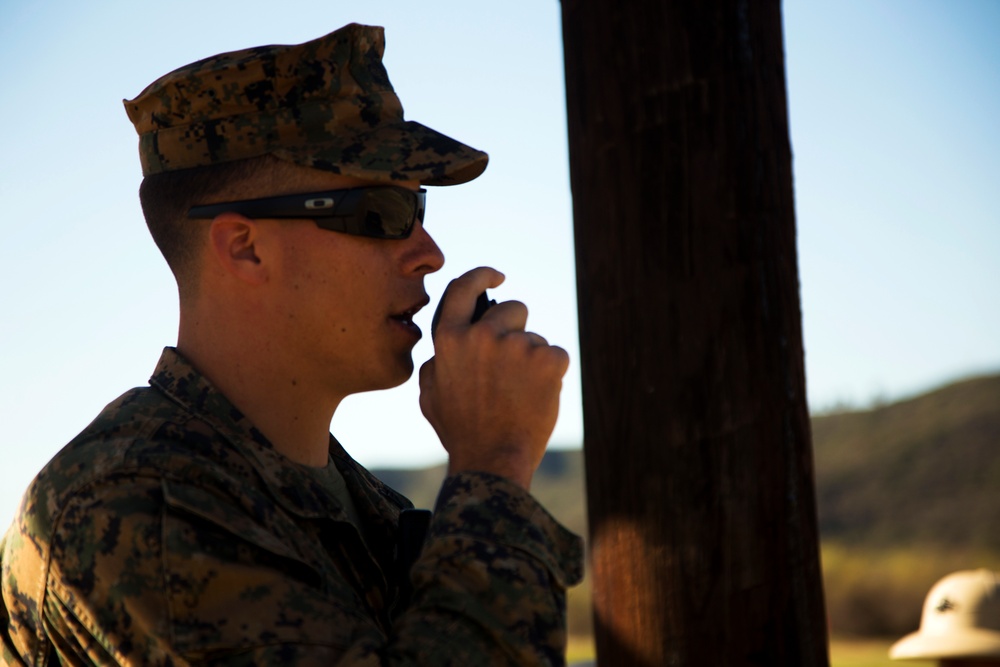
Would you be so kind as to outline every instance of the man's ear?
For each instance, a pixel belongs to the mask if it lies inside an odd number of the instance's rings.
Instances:
[[[257,243],[259,239],[260,229],[256,221],[236,213],[226,212],[217,216],[212,220],[209,233],[209,242],[210,250],[221,269],[240,280],[252,284],[261,284],[267,280],[267,271],[258,253]]]

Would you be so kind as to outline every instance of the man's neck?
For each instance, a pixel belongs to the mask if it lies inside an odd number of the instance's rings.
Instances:
[[[324,466],[328,463],[329,425],[342,397],[329,397],[306,377],[297,376],[294,366],[251,336],[240,336],[238,341],[229,341],[225,335],[209,335],[197,327],[186,327],[182,324],[177,347],[180,353],[265,435],[279,453],[298,463],[313,466]]]

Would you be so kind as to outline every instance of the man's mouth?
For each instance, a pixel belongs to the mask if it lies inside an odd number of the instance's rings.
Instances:
[[[390,319],[397,321],[419,334],[420,330],[413,322],[413,318],[417,312],[423,308],[429,301],[429,297],[425,295],[421,300],[409,308],[401,312],[390,315]]]
[[[416,312],[417,311],[412,309],[402,313],[391,315],[390,318],[408,325],[413,325],[412,319]]]

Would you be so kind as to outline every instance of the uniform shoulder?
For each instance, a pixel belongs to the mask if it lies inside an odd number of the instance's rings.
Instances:
[[[20,514],[33,516],[43,524],[54,522],[70,500],[84,489],[90,492],[105,484],[121,489],[133,477],[139,485],[147,483],[138,481],[169,477],[194,481],[233,475],[229,468],[239,470],[246,467],[233,459],[239,457],[210,424],[154,388],[146,387],[130,390],[111,403],[77,436],[51,459],[34,478],[23,497]]]

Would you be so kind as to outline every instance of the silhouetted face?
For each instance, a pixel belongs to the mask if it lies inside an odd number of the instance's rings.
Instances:
[[[409,378],[413,371],[412,350],[422,333],[412,322],[412,313],[427,303],[423,277],[442,268],[444,256],[419,222],[407,239],[377,239],[321,229],[311,220],[259,220],[265,233],[280,246],[266,316],[274,318],[278,333],[276,339],[304,379],[322,384],[332,393],[342,395],[397,386]],[[308,192],[378,184],[297,166],[295,176],[273,194]],[[417,189],[417,182],[400,182],[395,185]]]

